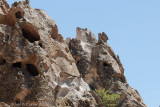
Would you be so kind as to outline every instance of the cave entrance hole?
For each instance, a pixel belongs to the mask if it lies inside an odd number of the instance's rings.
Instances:
[[[15,62],[17,63],[13,63],[13,67],[16,68],[21,68],[22,66],[21,62]]]
[[[19,98],[16,98],[15,101],[15,105],[19,105],[21,102]]]
[[[109,63],[108,65],[105,61],[103,64],[104,67],[109,67]]]
[[[27,39],[28,39],[29,42],[33,43],[35,41],[39,41],[40,39],[40,37],[38,33],[35,29],[35,28],[32,24],[28,23],[27,23],[23,25],[22,30],[23,36]]]
[[[26,64],[27,69],[30,75],[34,76],[38,76],[39,74],[39,72],[36,67],[32,64]]]
[[[18,19],[22,18],[22,15],[20,11],[19,11],[15,13],[16,18],[20,18]]]

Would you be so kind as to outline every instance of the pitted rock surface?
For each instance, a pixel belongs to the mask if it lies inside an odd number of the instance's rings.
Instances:
[[[95,38],[94,34],[90,31],[87,29],[77,28],[77,34],[75,39],[71,39],[67,38],[66,42],[68,45],[71,53],[76,62],[77,66],[77,67],[83,78],[85,82],[89,84],[91,90],[100,89],[106,88],[105,89],[110,91],[110,93],[116,93],[120,95],[119,105],[117,106],[122,107],[146,107],[141,97],[137,91],[130,87],[124,75],[124,70],[123,65],[122,65],[118,55],[115,55],[115,54],[112,49],[107,43],[108,37],[104,32],[98,34],[98,42]]]
[[[118,55],[115,55],[111,47],[107,44],[108,36],[104,32],[98,34],[98,41],[94,34],[86,28],[84,29],[78,27],[75,39],[67,38],[65,41],[59,31],[55,21],[50,18],[47,13],[42,10],[38,9],[33,9],[29,4],[24,1],[18,1],[11,5],[11,9],[5,0],[0,0],[0,107],[32,106],[54,107],[58,107],[60,103],[66,102],[67,106],[74,107],[103,107],[100,103],[100,98],[95,94],[94,89],[100,89],[102,88],[109,89],[111,93],[116,93],[121,95],[119,102],[119,107],[146,107],[142,99],[136,90],[132,89],[127,82],[124,73],[124,69]]]
[[[67,46],[64,41],[62,36],[59,32],[56,24],[43,10],[37,9],[33,9],[29,6],[26,6],[24,1],[15,2],[10,9],[7,3],[3,0],[1,3],[0,26],[0,87],[0,99],[1,105],[11,105],[12,103],[19,104],[34,104],[37,106],[44,105],[42,106],[51,107],[58,105],[57,99],[61,97],[66,99],[70,104],[75,107],[79,105],[83,102],[87,102],[87,106],[89,102],[89,104],[94,106],[97,103],[90,103],[95,101],[93,96],[92,98],[88,84],[83,81],[77,68],[74,60]]]

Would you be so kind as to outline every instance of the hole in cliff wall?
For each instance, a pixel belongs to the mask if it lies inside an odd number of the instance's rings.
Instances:
[[[19,98],[16,98],[15,101],[15,105],[19,105],[21,102]]]
[[[36,67],[32,64],[26,64],[27,69],[30,74],[30,75],[34,76],[38,76],[39,74],[39,72]]]
[[[103,66],[102,70],[103,72],[109,74],[110,76],[113,72],[112,66],[106,62],[103,62]]]
[[[24,12],[22,8],[21,7],[17,7],[15,11],[15,17],[18,19],[23,18],[24,14]]]
[[[37,44],[42,48],[42,43]]]
[[[40,37],[38,33],[35,29],[35,28],[32,24],[28,23],[25,23],[22,28],[23,36],[27,39],[28,39],[29,42],[33,43],[35,41],[39,41],[40,39]]]
[[[104,67],[109,67],[109,63],[108,65],[105,61],[103,64]]]
[[[17,11],[15,14],[16,18],[20,18],[18,19],[22,18],[22,15],[20,11]]]
[[[13,63],[13,67],[16,68],[21,68],[22,64],[21,66],[21,62],[16,62],[18,63]]]
[[[89,85],[89,86],[91,90],[95,91],[95,87],[93,85]]]

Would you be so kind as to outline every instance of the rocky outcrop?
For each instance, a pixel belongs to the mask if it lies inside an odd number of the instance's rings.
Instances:
[[[143,102],[143,101],[138,92],[129,86],[124,75],[124,70],[118,55],[117,57],[111,48],[107,43],[108,37],[104,32],[98,34],[98,42],[96,39],[93,33],[90,31],[86,29],[77,28],[77,34],[75,39],[69,39],[68,37],[66,41],[69,47],[71,53],[76,62],[77,67],[83,78],[85,82],[89,84],[91,90],[100,89],[106,88],[104,89],[109,90],[110,90],[110,93],[116,93],[120,95],[119,106],[120,107],[146,107],[146,106]]]
[[[99,34],[98,41],[92,32],[86,29],[77,28],[76,38],[72,39],[68,38],[65,41],[62,36],[59,32],[56,24],[43,10],[31,8],[28,4],[23,1],[20,1],[13,3],[11,9],[5,0],[1,0],[0,3],[0,73],[0,107],[35,106],[51,107],[64,105],[74,107],[94,107],[101,106],[100,101],[101,99],[97,96],[93,90],[102,88],[109,89],[111,93],[116,93],[121,95],[121,98],[119,102],[119,107],[146,107],[137,91],[131,88],[128,84],[124,75],[124,70],[118,55],[117,57],[107,42],[108,38],[104,32]]]
[[[83,81],[77,68],[74,60],[70,52],[61,35],[58,31],[57,25],[55,23],[43,10],[33,9],[28,6],[26,8],[25,2],[21,1],[15,2],[10,9],[4,0],[0,2],[2,2],[0,18],[0,87],[0,101],[2,106],[6,105],[10,105],[14,103],[16,105],[30,105],[43,106],[50,107],[57,106],[64,102],[69,105],[77,107],[82,105],[87,106],[96,105],[96,103],[92,103],[94,99],[89,91],[90,91],[88,84]],[[58,100],[59,98],[63,98],[63,100]]]

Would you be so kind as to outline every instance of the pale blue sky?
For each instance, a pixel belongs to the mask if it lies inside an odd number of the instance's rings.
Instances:
[[[160,0],[31,0],[31,5],[33,8],[37,8],[45,10],[55,21],[59,28],[60,32],[65,39],[67,37],[74,38],[75,36],[76,27],[89,28],[96,36],[100,32],[106,32],[108,35],[110,40],[108,42],[115,52],[115,53],[119,55],[123,65],[125,69],[125,75],[127,79],[129,84],[134,88],[138,90],[144,101],[149,107],[158,107],[160,104],[160,60],[160,26]],[[16,0],[7,0],[11,4]]]

